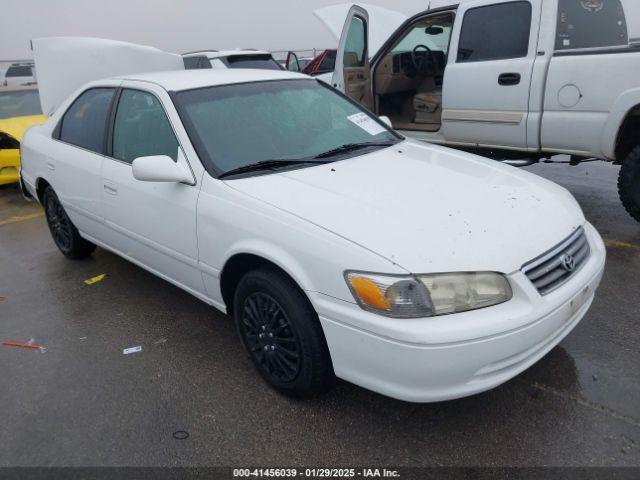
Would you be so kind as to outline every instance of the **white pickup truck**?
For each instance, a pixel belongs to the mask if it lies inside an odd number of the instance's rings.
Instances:
[[[626,210],[640,222],[640,33],[633,27],[640,27],[640,3],[634,0],[472,0],[457,5],[424,11],[400,23],[396,12],[386,18],[380,8],[374,13],[358,5],[326,7],[325,15],[318,15],[334,33],[341,32],[332,85],[379,115],[388,117],[396,129],[407,135],[426,141],[474,151],[512,163],[537,161],[558,154],[572,155],[572,163],[594,158],[622,164],[619,180],[620,197]],[[343,7],[339,26],[335,8]]]

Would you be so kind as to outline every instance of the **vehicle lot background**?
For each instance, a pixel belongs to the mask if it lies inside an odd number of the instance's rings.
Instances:
[[[640,248],[640,228],[620,207],[615,189],[618,168],[598,161],[574,167],[555,164],[527,168],[570,189],[608,244],[608,266],[593,308],[574,332],[544,359],[522,375],[495,390],[470,398],[437,404],[417,405],[392,400],[340,381],[325,397],[299,402],[277,395],[258,376],[241,346],[231,320],[173,286],[101,248],[90,260],[75,262],[67,260],[54,248],[40,206],[25,203],[14,188],[0,189],[0,296],[0,341],[35,339],[47,352],[0,346],[0,368],[4,385],[0,392],[0,466],[35,465],[126,465],[131,466],[268,465],[492,465],[640,465],[640,334],[638,329]],[[84,280],[104,272],[110,276],[88,287]],[[190,433],[187,440],[175,440],[171,434],[181,429]],[[123,348],[142,345],[142,352],[123,356]]]
[[[312,14],[315,9],[342,2],[339,0],[281,0],[269,2],[258,0],[237,0],[233,2],[194,0],[179,2],[172,0],[112,0],[108,2],[95,2],[83,0],[59,0],[52,2],[37,0],[2,0],[3,11],[12,13],[0,16],[0,59],[30,57],[30,39],[48,36],[90,36],[150,45],[166,51],[179,53],[193,50],[212,49],[222,50],[238,48],[253,48],[271,50],[281,50],[313,48],[335,48],[338,42]],[[411,15],[426,8],[428,2],[421,0],[367,0],[367,4],[377,4]]]

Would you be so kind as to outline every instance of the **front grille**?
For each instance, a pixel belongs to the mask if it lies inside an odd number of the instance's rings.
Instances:
[[[563,242],[546,253],[526,264],[522,267],[522,271],[534,285],[541,295],[545,295],[558,288],[572,277],[586,262],[590,253],[590,247],[583,229],[581,227]]]

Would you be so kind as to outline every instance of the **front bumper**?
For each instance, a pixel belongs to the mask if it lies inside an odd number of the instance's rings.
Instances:
[[[394,398],[414,402],[434,402],[467,396],[491,389],[507,381],[536,363],[570,333],[588,311],[603,274],[606,254],[601,238],[592,226],[587,224],[584,228],[591,247],[590,259],[569,281],[552,293],[542,297],[521,271],[508,275],[514,291],[514,299],[502,305],[460,314],[413,320],[386,319],[364,311],[355,305],[318,294],[310,294],[321,321],[337,376],[358,385]]]

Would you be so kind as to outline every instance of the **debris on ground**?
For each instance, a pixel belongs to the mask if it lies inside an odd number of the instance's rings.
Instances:
[[[84,281],[85,285],[91,285],[97,283],[101,281],[108,276],[106,275],[108,274],[101,274],[91,278]]]
[[[178,440],[184,440],[188,438],[189,437],[189,433],[188,432],[179,430],[180,431],[177,431],[172,434],[173,438],[177,439]]]
[[[30,341],[25,343],[26,342],[7,341],[2,343],[3,346],[17,347],[22,348],[28,349],[37,350],[41,351],[43,354],[45,350],[46,351],[42,346],[34,344],[32,338]]]
[[[142,348],[141,346],[136,346],[134,347],[126,348],[123,350],[123,354],[125,355],[139,352],[143,349]]]

